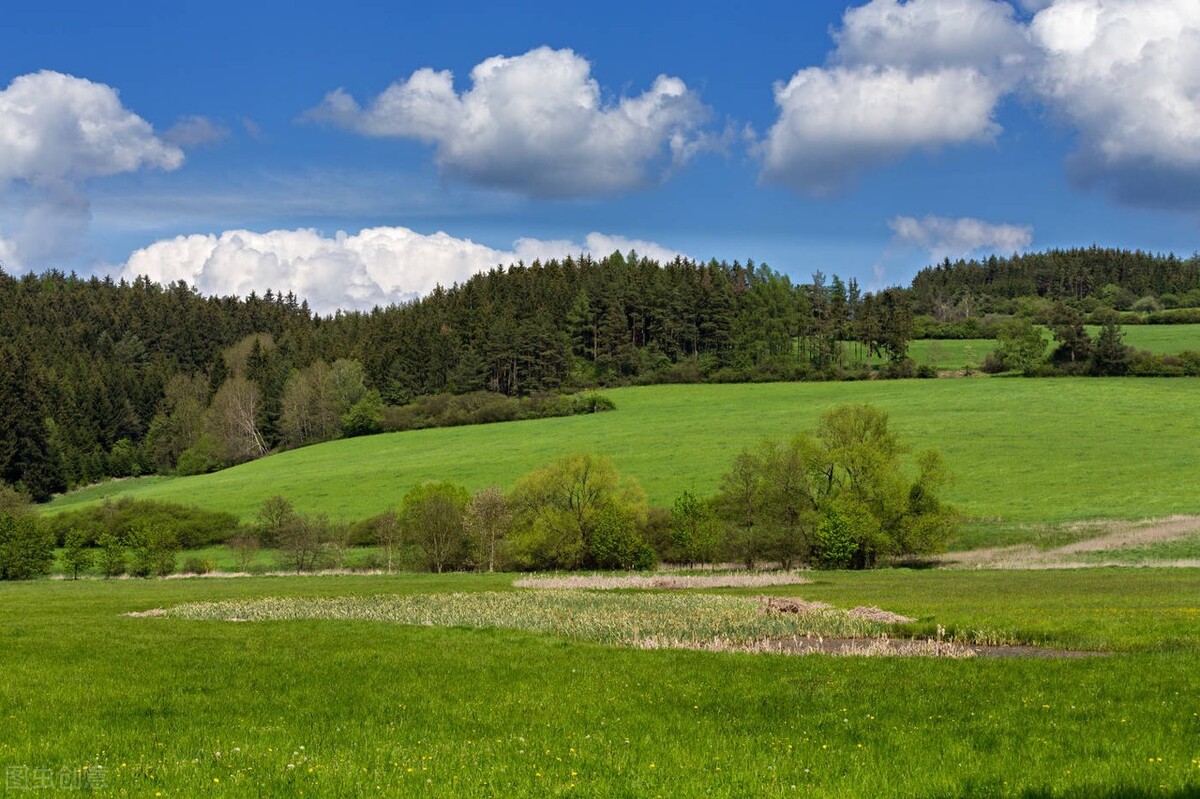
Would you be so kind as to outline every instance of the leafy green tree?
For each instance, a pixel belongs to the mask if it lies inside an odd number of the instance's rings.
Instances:
[[[472,497],[465,512],[464,523],[473,544],[475,568],[480,571],[494,572],[498,559],[499,551],[507,537],[512,524],[512,512],[507,499],[497,486],[492,486],[475,493]]]
[[[165,576],[174,572],[176,568],[176,558],[180,548],[174,531],[164,526],[141,523],[128,530],[126,541],[132,553],[131,573],[139,577]]]
[[[1114,315],[1110,315],[1105,320],[1093,348],[1091,365],[1093,373],[1102,376],[1119,376],[1128,372],[1130,359],[1129,348],[1124,344],[1122,331]]]
[[[950,478],[937,452],[922,453],[917,457],[918,479],[911,483],[906,480],[901,457],[905,450],[889,427],[887,414],[870,406],[840,406],[823,415],[814,435],[799,435],[786,444],[768,441],[738,454],[725,477],[717,501],[736,552],[749,564],[767,556],[785,563],[797,558],[810,558],[819,563],[830,561],[862,568],[875,566],[882,558],[907,556],[935,551],[951,533],[956,519],[954,509],[941,501],[938,493]]]
[[[689,564],[702,563],[713,563],[717,558],[721,538],[720,527],[707,504],[703,503],[691,491],[684,491],[675,501],[671,511],[670,539],[673,546],[681,559]]]
[[[514,512],[514,524],[510,539],[510,552],[517,566],[524,569],[569,569],[590,565],[592,538],[601,513],[612,507],[628,511],[640,524],[646,513],[646,500],[640,488],[635,482],[622,480],[609,458],[588,454],[578,454],[565,457],[522,478],[512,491],[511,502]]]
[[[68,533],[65,539],[61,557],[65,569],[72,575],[72,579],[78,579],[79,573],[84,572],[91,568],[93,561],[93,553],[89,546],[88,536],[82,531],[77,528],[72,528]]]
[[[97,537],[97,546],[99,550],[99,565],[101,573],[107,578],[115,577],[125,573],[127,566],[127,558],[126,546],[119,536],[113,533],[106,532]]]
[[[1026,374],[1031,374],[1043,361],[1047,344],[1040,329],[1029,320],[1024,318],[1013,318],[1001,325],[997,333],[998,345],[995,352],[1009,368],[1019,370]]]
[[[1059,345],[1053,355],[1055,360],[1068,361],[1073,364],[1086,361],[1090,353],[1092,343],[1084,325],[1084,318],[1082,313],[1062,303],[1054,305],[1049,321],[1051,332]]]
[[[297,514],[291,502],[282,496],[276,495],[265,500],[256,513],[255,518],[257,535],[262,544],[269,547],[277,545],[288,528],[296,522]]]
[[[382,432],[384,406],[379,392],[373,389],[366,392],[341,418],[343,435],[347,437],[354,437]]]
[[[293,513],[282,515],[278,526],[275,531],[275,542],[279,552],[279,559],[282,566],[298,573],[313,571],[320,567],[325,560],[332,535],[332,526],[328,518],[323,515],[310,516]]]
[[[817,527],[814,549],[814,563],[822,568],[839,569],[849,566],[859,547],[855,534],[855,529],[861,529],[862,524],[854,525],[838,507],[829,507]]]
[[[591,537],[589,553],[589,561],[595,568],[608,569],[640,570],[652,568],[654,564],[654,552],[638,532],[638,520],[629,509],[610,504],[598,513]]]
[[[0,487],[0,523],[0,580],[11,580],[28,579],[48,573],[53,563],[54,536],[41,525],[28,507],[22,502],[19,494],[5,485]]]
[[[427,568],[438,573],[463,566],[466,562],[470,545],[464,519],[471,497],[467,490],[455,484],[443,482],[432,482],[415,487],[405,494],[399,514],[400,525],[406,540],[420,550]]]

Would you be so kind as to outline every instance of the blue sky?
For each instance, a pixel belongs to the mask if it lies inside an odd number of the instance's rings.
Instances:
[[[1193,253],[1200,225],[1200,60],[1200,5],[1191,0],[876,0],[854,3],[811,0],[803,3],[689,4],[465,3],[443,8],[377,3],[29,3],[10,8],[0,42],[0,259],[14,272],[50,268],[185,280],[213,293],[240,293],[269,286],[297,290],[326,310],[402,299],[500,260],[640,243],[652,253],[763,261],[802,280],[818,269],[857,278],[868,287],[905,282],[917,268],[939,257],[1090,244]],[[476,82],[471,71],[483,63],[494,81]]]

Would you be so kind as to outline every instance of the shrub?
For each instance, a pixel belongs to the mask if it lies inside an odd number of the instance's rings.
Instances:
[[[78,529],[73,529],[67,534],[64,548],[61,554],[64,570],[71,574],[72,579],[77,579],[80,572],[85,572],[91,567],[93,559],[93,553],[88,547],[87,535]]]
[[[126,540],[132,553],[131,573],[139,577],[162,576],[174,573],[176,565],[176,556],[179,550],[179,542],[172,530],[143,523],[134,527],[128,532]]]
[[[125,497],[92,508],[59,514],[47,520],[46,524],[59,544],[64,544],[69,531],[75,527],[85,532],[88,543],[96,542],[101,534],[106,532],[123,537],[135,526],[165,527],[173,531],[183,549],[198,549],[227,541],[239,531],[240,523],[235,515],[163,502],[140,500]]]
[[[609,506],[600,512],[592,531],[590,545],[590,559],[595,568],[608,569],[640,570],[652,568],[654,564],[654,552],[637,532],[637,523],[634,515],[623,509]]]
[[[10,513],[0,514],[0,580],[15,580],[32,578],[48,573],[53,563],[54,537],[39,525],[36,518],[30,514]]]
[[[99,564],[101,572],[104,576],[109,578],[118,576],[126,572],[126,548],[121,539],[111,533],[103,533],[96,540],[100,551]]]
[[[207,574],[215,571],[215,564],[211,561],[199,557],[191,556],[186,559],[182,570],[184,574],[200,575]]]
[[[814,555],[815,565],[828,569],[839,569],[848,567],[859,548],[856,535],[847,516],[836,508],[830,508],[818,525],[815,536]]]

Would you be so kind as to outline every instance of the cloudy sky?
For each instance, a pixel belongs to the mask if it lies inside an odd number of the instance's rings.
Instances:
[[[460,3],[450,6],[341,2],[150,4],[130,0],[96,3],[46,1],[9,7],[0,37],[0,261],[10,273],[51,268],[189,282],[208,294],[293,289],[324,311],[402,300],[511,260],[634,249],[658,257],[756,259],[803,280],[817,270],[857,278],[870,289],[903,282],[931,259],[1089,244],[1193,253],[1200,230],[1200,2],[1191,0],[848,0],[727,4],[715,11],[692,3]]]

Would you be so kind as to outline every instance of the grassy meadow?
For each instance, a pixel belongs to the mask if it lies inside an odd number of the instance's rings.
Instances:
[[[609,390],[618,410],[596,415],[398,433],[338,441],[283,453],[217,473],[187,478],[144,478],[107,483],[57,498],[46,509],[51,513],[121,495],[193,504],[250,518],[264,499],[282,493],[302,512],[325,512],[335,519],[356,520],[393,508],[407,489],[426,480],[453,480],[475,490],[494,483],[509,489],[519,476],[568,452],[589,451],[610,456],[622,473],[637,478],[654,504],[666,506],[685,488],[705,495],[716,491],[734,453],[766,436],[787,436],[813,427],[822,412],[841,403],[869,403],[889,411],[895,429],[912,447],[941,449],[956,480],[946,494],[966,515],[988,529],[1018,531],[1022,526],[1098,518],[1133,518],[1200,512],[1196,475],[1200,473],[1200,428],[1188,421],[1195,406],[1196,384],[1188,379],[1004,379],[980,377],[952,380],[661,386]]]
[[[764,590],[843,606],[876,605],[917,618],[916,628],[1002,629],[1042,643],[1116,653],[1077,659],[945,659],[755,655],[669,650],[647,651],[569,640],[555,633],[304,618],[241,623],[124,617],[123,613],[192,602],[348,598],[361,603],[434,598],[450,592],[509,592],[511,576],[487,575],[88,581],[0,584],[5,644],[0,650],[0,764],[8,774],[41,774],[98,786],[98,795],[157,796],[619,796],[1188,796],[1200,791],[1200,682],[1197,614],[1200,574],[1190,571],[821,573],[813,584]]]
[[[994,339],[956,339],[942,340],[920,339],[910,342],[909,355],[918,365],[929,365],[941,370],[961,370],[969,361],[973,368],[978,368],[985,356],[995,348],[997,343]],[[1130,325],[1121,327],[1125,344],[1160,355],[1173,354],[1188,350],[1200,350],[1200,324],[1183,324],[1179,325]],[[1093,340],[1099,335],[1101,328],[1091,324],[1086,328]],[[1044,336],[1049,346],[1053,346],[1053,337],[1047,330]],[[853,345],[847,344],[851,357],[859,357]],[[882,363],[884,359],[880,357],[866,359],[873,363]]]

